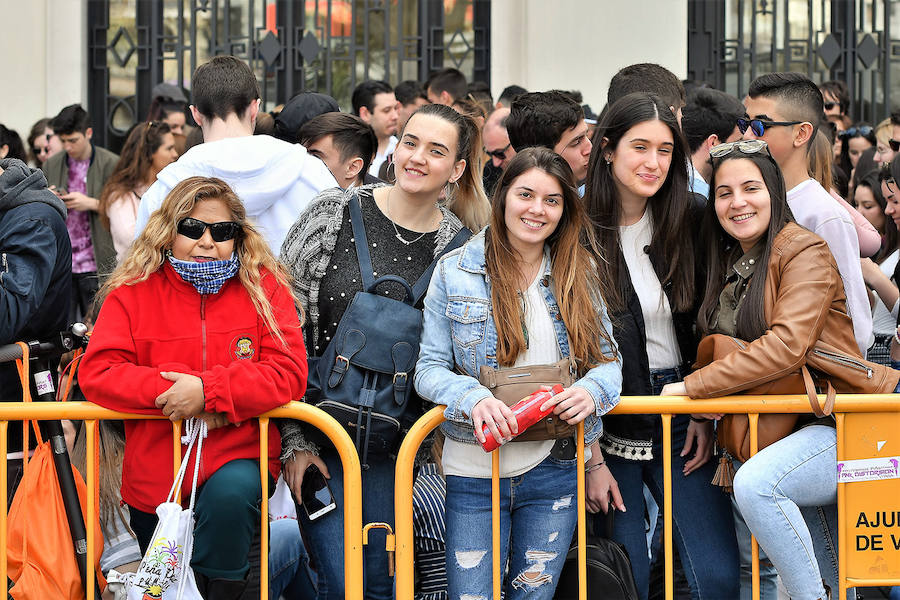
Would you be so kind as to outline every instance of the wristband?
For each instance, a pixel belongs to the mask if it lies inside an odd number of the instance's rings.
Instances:
[[[597,470],[603,466],[605,465],[605,461],[601,461],[598,463],[596,463],[585,468],[585,474],[589,473],[592,471]]]
[[[690,420],[696,423],[706,423],[710,421],[710,419],[704,418],[697,418],[693,416],[690,416]]]

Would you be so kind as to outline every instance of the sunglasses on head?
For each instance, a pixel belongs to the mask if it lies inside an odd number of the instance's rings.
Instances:
[[[178,222],[177,227],[177,233],[191,239],[197,240],[202,237],[208,227],[213,241],[218,242],[223,242],[234,239],[242,227],[238,223],[229,221],[225,222],[209,223],[193,218],[187,217]]]
[[[863,126],[861,127],[852,127],[846,130],[838,132],[838,135],[843,138],[861,137],[865,137],[871,135],[874,129],[870,126]]]
[[[506,158],[505,154],[507,150],[512,146],[510,141],[504,148],[496,150],[489,150],[485,149],[485,152],[490,156],[498,159],[499,160],[503,160]]]
[[[892,151],[896,152],[900,151],[900,140],[890,139],[888,141],[890,147]]]
[[[771,121],[759,119],[749,119],[739,118],[736,122],[737,127],[742,134],[746,132],[748,128],[756,135],[760,137],[764,135],[767,128],[779,126],[790,126],[802,123],[805,121]]]
[[[740,140],[721,144],[714,146],[710,149],[710,155],[711,159],[717,159],[722,158],[736,152],[744,154],[754,154],[761,153],[771,158],[767,143],[764,140],[753,139],[749,140]]]

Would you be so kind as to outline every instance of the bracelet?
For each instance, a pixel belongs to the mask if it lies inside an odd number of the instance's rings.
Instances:
[[[900,332],[900,328],[896,329],[893,335],[894,337],[895,342],[898,344],[900,344],[900,335],[898,335],[898,332]]]
[[[710,419],[704,418],[697,418],[693,416],[690,416],[690,420],[696,423],[706,423],[710,421]]]
[[[585,468],[585,474],[589,473],[600,468],[605,465],[605,461],[602,460],[598,463],[596,463]]]

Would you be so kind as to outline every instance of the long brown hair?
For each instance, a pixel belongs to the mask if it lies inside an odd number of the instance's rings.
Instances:
[[[703,231],[707,232],[704,253],[706,260],[706,282],[705,291],[697,318],[697,328],[702,336],[715,332],[721,292],[725,288],[727,274],[740,249],[736,241],[723,228],[716,213],[715,202],[716,176],[722,164],[729,160],[748,160],[758,168],[770,197],[770,220],[766,231],[761,241],[764,247],[741,309],[738,313],[736,327],[737,336],[750,342],[762,336],[769,327],[765,317],[765,294],[768,271],[767,267],[775,238],[787,223],[795,221],[786,199],[786,187],[780,168],[767,151],[747,154],[735,149],[723,158],[714,160],[710,184],[710,198],[704,211]]]
[[[203,201],[217,199],[222,201],[230,211],[232,220],[241,226],[241,232],[235,239],[235,249],[240,265],[238,273],[239,279],[250,296],[257,313],[280,342],[285,343],[262,284],[262,268],[267,269],[278,282],[290,289],[288,273],[271,252],[266,241],[247,220],[243,204],[227,183],[218,178],[194,176],[184,180],[175,186],[166,197],[161,207],[151,215],[145,228],[138,237],[121,265],[114,271],[98,293],[100,303],[112,291],[122,285],[133,285],[145,280],[164,265],[166,250],[171,248],[177,234],[177,223],[191,213],[196,204]],[[301,322],[304,317],[299,307]]]
[[[487,274],[491,283],[491,302],[497,334],[497,359],[500,366],[511,366],[526,346],[521,324],[520,305],[517,294],[519,253],[510,244],[505,223],[506,197],[518,177],[530,169],[539,169],[557,180],[563,192],[563,212],[557,227],[547,240],[550,252],[552,287],[570,340],[570,354],[576,361],[581,372],[601,363],[615,360],[615,353],[607,356],[602,349],[604,343],[615,349],[610,334],[603,325],[601,317],[605,289],[597,271],[598,254],[596,241],[585,210],[574,186],[574,176],[567,162],[555,152],[545,148],[534,147],[523,150],[512,159],[503,174],[493,198],[490,225],[486,231],[485,254]]]
[[[108,209],[113,199],[124,196],[143,184],[153,183],[149,181],[153,160],[153,155],[163,144],[165,135],[171,133],[169,125],[159,120],[137,124],[128,135],[115,168],[104,186],[100,196],[98,212],[105,227],[109,228]]]
[[[670,129],[674,145],[670,166],[664,182],[660,188],[647,202],[646,210],[650,211],[654,226],[649,248],[651,256],[664,257],[667,271],[659,280],[663,288],[672,285],[673,312],[688,312],[694,307],[696,294],[695,280],[694,244],[689,221],[691,197],[688,188],[688,149],[672,110],[654,94],[633,93],[621,98],[609,107],[595,130],[586,183],[585,199],[589,214],[596,227],[599,244],[608,260],[604,265],[611,285],[607,297],[613,312],[621,312],[625,303],[624,290],[627,286],[620,242],[619,223],[622,210],[617,186],[610,166],[606,161],[606,155],[614,151],[622,138],[633,126],[649,121],[660,121]]]

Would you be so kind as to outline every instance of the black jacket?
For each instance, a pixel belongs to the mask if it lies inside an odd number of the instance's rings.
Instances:
[[[631,278],[623,256],[619,254],[620,287],[625,305],[625,309],[612,314],[613,332],[622,359],[623,379],[622,396],[652,396],[649,362],[646,350],[646,334],[641,305],[631,282]],[[695,325],[705,281],[702,272],[703,261],[701,253],[703,237],[700,233],[703,210],[701,202],[695,198],[689,218],[691,232],[685,232],[685,239],[690,240],[695,250],[695,302],[690,311],[682,312],[672,311],[674,328],[682,360],[682,369],[686,375],[694,361],[699,340]],[[637,460],[649,460],[655,426],[659,417],[655,415],[609,415],[604,417],[604,434],[600,444],[605,452]],[[667,271],[666,257],[650,252],[648,246],[647,251],[654,270],[661,283]],[[671,282],[664,282],[663,289],[671,307],[675,306]]]
[[[65,221],[66,211],[64,203],[47,189],[47,182],[41,170],[31,169],[17,159],[0,160],[0,178],[0,345],[18,341],[43,340],[63,330],[67,324],[71,294],[71,246]],[[0,364],[0,401],[19,401],[23,395],[14,363]],[[21,439],[21,428],[10,426],[11,439]]]

